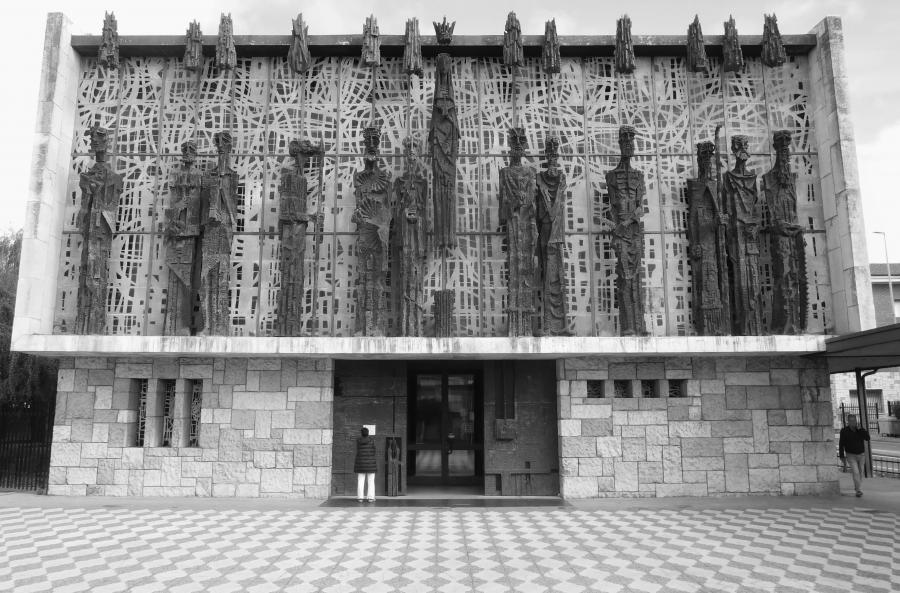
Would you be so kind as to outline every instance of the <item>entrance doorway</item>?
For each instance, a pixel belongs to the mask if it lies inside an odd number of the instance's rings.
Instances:
[[[407,479],[410,486],[483,486],[484,475],[483,392],[481,367],[463,367],[447,363],[440,366],[419,367],[411,366],[409,372],[408,397]]]

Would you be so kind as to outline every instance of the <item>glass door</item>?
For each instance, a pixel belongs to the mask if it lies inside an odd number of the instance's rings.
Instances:
[[[480,385],[479,374],[472,372],[421,372],[413,373],[410,380],[409,415],[409,434],[408,479],[410,484],[452,485],[477,484],[483,472],[481,457],[483,453],[481,421]]]

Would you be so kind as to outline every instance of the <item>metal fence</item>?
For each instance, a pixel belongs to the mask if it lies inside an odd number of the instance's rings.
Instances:
[[[900,478],[900,458],[877,456],[873,456],[872,461],[872,476],[877,477],[896,478]],[[840,470],[846,473],[850,472],[849,466],[844,470],[842,462],[838,459],[838,466]]]
[[[54,403],[35,406],[26,403],[0,404],[0,489],[30,491],[45,493],[47,488],[54,413]]]
[[[868,422],[868,426],[864,427],[871,433],[880,434],[878,423],[878,419],[883,412],[883,410],[879,403],[875,402],[866,406]],[[859,406],[854,404],[841,403],[839,409],[841,427],[847,426],[847,417],[854,414],[860,422],[861,427],[861,420],[859,412]]]

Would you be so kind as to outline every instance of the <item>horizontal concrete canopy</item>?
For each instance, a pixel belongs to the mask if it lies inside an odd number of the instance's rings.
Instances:
[[[270,337],[199,337],[52,335],[27,335],[19,338],[12,346],[12,350],[47,356],[134,356],[261,357],[291,357],[345,359],[435,359],[458,358],[478,359],[519,358],[560,358],[605,355],[616,356],[757,356],[818,354],[824,352],[826,336],[818,335],[783,336],[665,337],[625,337],[415,338],[327,337],[305,338]]]
[[[873,329],[847,334],[831,338],[826,341],[826,356],[830,373],[839,373],[880,369],[894,367],[900,367],[900,324],[893,324]]]

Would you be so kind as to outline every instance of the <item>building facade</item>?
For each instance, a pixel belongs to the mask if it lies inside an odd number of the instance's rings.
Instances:
[[[61,357],[49,493],[54,494],[325,497],[353,492],[353,439],[364,424],[376,434],[380,490],[462,486],[485,494],[583,497],[827,493],[837,490],[829,379],[821,354],[825,337],[874,325],[862,223],[838,18],[826,18],[808,35],[773,36],[709,37],[706,69],[685,57],[686,38],[578,38],[521,35],[508,23],[503,50],[485,37],[452,36],[452,26],[436,24],[436,36],[377,36],[377,23],[367,22],[364,36],[308,37],[295,22],[295,37],[232,38],[225,20],[217,37],[191,33],[176,46],[166,37],[70,36],[65,16],[51,14],[48,23],[38,131],[13,340],[15,350]],[[724,209],[722,179],[743,179],[767,206],[737,225]],[[711,169],[698,162],[694,147],[709,141],[722,151]],[[784,50],[783,61],[769,57],[772,46]]]

